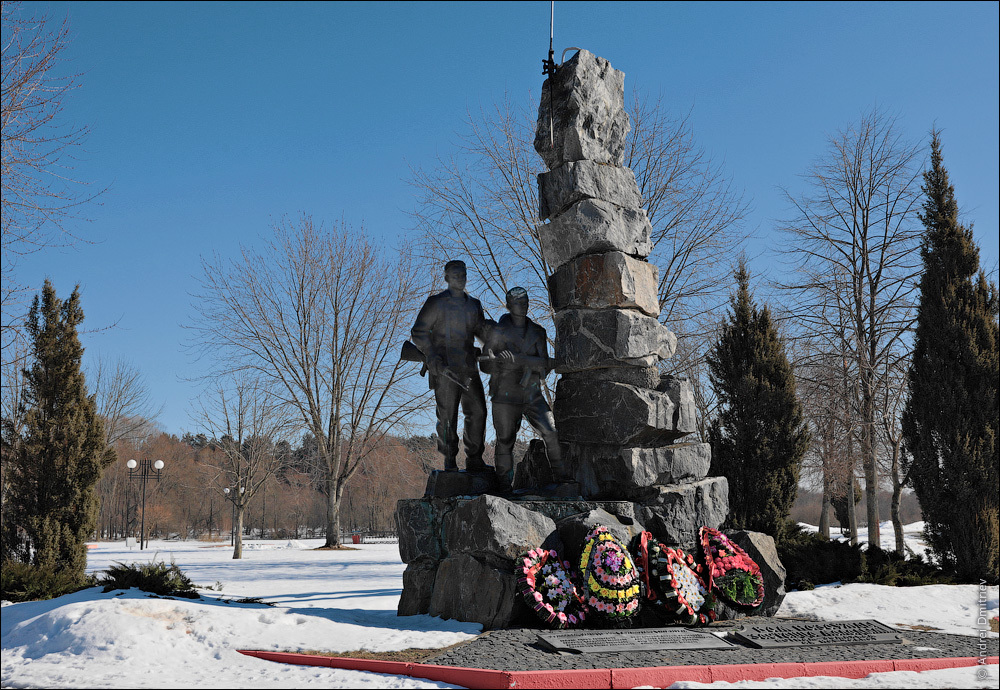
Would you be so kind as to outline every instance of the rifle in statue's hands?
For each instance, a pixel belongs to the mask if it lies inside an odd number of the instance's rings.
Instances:
[[[515,353],[505,350],[498,355],[494,353],[492,349],[487,349],[487,353],[477,358],[480,363],[489,363],[493,368],[500,362],[504,362],[508,365],[514,367],[519,366],[524,367],[524,372],[518,386],[527,387],[532,370],[537,370],[542,378],[553,368],[551,361],[546,357],[532,356]]]
[[[419,376],[423,377],[429,369],[426,355],[410,341],[408,340],[403,343],[400,360],[405,361],[418,362],[422,364]],[[441,367],[437,372],[430,372],[434,375],[441,375],[450,380],[460,387],[463,391],[468,392],[469,387],[467,382],[463,382],[459,376],[446,367]]]
[[[403,344],[400,359],[403,361],[418,362],[422,364],[420,375],[422,378],[426,373],[428,369],[425,355],[411,341],[407,340]]]

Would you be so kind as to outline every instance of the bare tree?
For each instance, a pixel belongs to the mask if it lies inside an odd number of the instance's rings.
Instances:
[[[235,510],[236,522],[234,526],[234,559],[242,558],[243,545],[242,540],[244,517],[247,507],[268,480],[280,470],[285,459],[275,448],[275,443],[289,431],[290,425],[289,411],[283,403],[253,371],[238,371],[234,375],[221,378],[202,402],[198,418],[201,425],[211,437],[217,440],[218,452],[207,457],[206,464],[214,466],[217,471],[215,483],[218,488],[225,491]]]
[[[113,361],[99,356],[89,373],[88,380],[91,392],[97,396],[98,412],[103,419],[107,444],[112,447],[120,440],[149,436],[152,432],[152,424],[161,412],[153,409],[148,388],[143,376],[133,364],[122,358]]]
[[[877,439],[881,448],[881,471],[891,479],[892,493],[890,508],[890,518],[893,526],[896,552],[904,556],[906,548],[900,511],[903,489],[910,483],[910,472],[903,470],[903,452],[902,415],[906,399],[907,385],[907,369],[910,359],[910,350],[900,347],[898,351],[888,351],[880,364],[885,383],[879,390],[879,397],[876,406],[880,416],[877,426]]]
[[[912,304],[919,259],[917,249],[920,234],[913,215],[919,193],[920,146],[904,141],[895,119],[876,109],[864,114],[858,122],[830,137],[826,155],[811,167],[805,177],[811,191],[800,196],[785,193],[797,214],[783,229],[789,236],[787,253],[796,261],[797,279],[782,286],[795,292],[797,303],[793,312],[804,332],[837,341],[850,355],[854,377],[851,399],[860,440],[859,454],[866,485],[869,544],[880,545],[878,493],[877,431],[886,411],[879,409],[883,389],[895,382],[882,363],[896,356],[912,324]]]
[[[853,543],[857,543],[857,520],[852,490],[856,466],[854,449],[855,445],[853,397],[851,383],[854,377],[851,372],[852,360],[847,357],[841,340],[841,352],[836,351],[837,340],[833,337],[819,340],[803,339],[797,342],[795,352],[798,392],[812,435],[811,446],[804,464],[819,477],[823,495],[819,526],[820,535],[830,539],[830,513],[836,502],[847,501],[847,524],[841,524],[841,532],[847,531]]]
[[[219,257],[203,261],[204,274],[194,330],[197,348],[213,359],[218,372],[253,371],[271,383],[275,395],[298,415],[299,426],[314,437],[327,500],[326,548],[340,547],[340,502],[347,482],[389,433],[417,419],[427,395],[426,384],[420,385],[417,368],[400,362],[399,351],[426,290],[408,250],[395,255],[345,224],[328,231],[305,215],[296,222],[282,221],[261,251],[244,248],[239,258],[228,262]]]
[[[60,72],[60,62],[70,38],[67,20],[55,26],[47,16],[24,17],[19,3],[3,1],[2,6],[2,98],[0,104],[0,122],[2,126],[2,201],[0,205],[0,221],[2,256],[2,318],[0,328],[4,363],[15,356],[17,341],[27,312],[26,297],[31,288],[19,282],[16,270],[18,257],[49,247],[78,240],[66,224],[67,220],[77,217],[81,206],[98,195],[73,177],[72,154],[84,141],[89,128],[69,126],[61,121],[61,114],[68,94],[79,85],[79,75]]]
[[[541,296],[547,294],[547,277],[552,271],[543,258],[538,233],[537,175],[547,169],[532,147],[535,128],[534,104],[518,106],[507,96],[489,111],[467,117],[467,132],[453,157],[439,158],[433,168],[413,170],[411,182],[420,196],[414,216],[424,258],[438,265],[448,258],[463,258],[486,292],[483,306],[503,309],[505,291],[518,284],[533,295],[534,318],[551,332],[552,308]],[[729,263],[718,261],[719,256],[734,256],[746,236],[739,226],[748,208],[715,162],[696,144],[688,116],[672,119],[659,101],[651,102],[634,94],[630,113],[632,124],[624,161],[635,173],[653,229],[654,250],[649,259],[660,267],[661,320],[678,333],[678,354],[664,365],[678,373],[686,373],[696,381],[720,313],[727,302]],[[702,400],[710,394],[702,389]]]

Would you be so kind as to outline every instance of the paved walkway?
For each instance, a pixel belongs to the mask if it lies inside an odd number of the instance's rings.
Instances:
[[[742,646],[729,650],[674,650],[596,653],[585,655],[549,652],[536,642],[541,628],[516,628],[485,633],[470,643],[425,660],[421,663],[484,669],[515,671],[627,668],[694,665],[765,664],[788,662],[825,662],[910,659],[954,657],[975,657],[980,655],[979,639],[972,628],[969,636],[905,630],[901,629],[903,644],[824,645],[806,648],[787,648],[771,650],[754,649]],[[793,619],[775,618],[754,618],[740,621],[721,621],[700,629],[715,632],[734,630],[744,624],[793,623]],[[986,655],[996,657],[1000,648],[1000,639],[987,639]]]

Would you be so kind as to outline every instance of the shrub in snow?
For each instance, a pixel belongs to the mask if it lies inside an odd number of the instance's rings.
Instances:
[[[172,563],[168,566],[165,562],[153,562],[140,564],[134,563],[127,565],[119,562],[106,570],[105,575],[98,580],[98,584],[104,586],[104,591],[108,592],[117,589],[128,589],[134,587],[138,589],[162,596],[176,596],[195,599],[200,597],[191,581],[176,564]]]
[[[53,599],[95,585],[94,576],[86,576],[82,582],[75,571],[63,570],[56,570],[46,567],[11,561],[4,564],[0,576],[0,595],[4,601],[18,602]]]

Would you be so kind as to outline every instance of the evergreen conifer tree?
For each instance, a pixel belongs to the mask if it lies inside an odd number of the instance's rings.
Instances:
[[[998,579],[998,397],[998,292],[979,268],[979,253],[970,230],[959,223],[957,203],[942,158],[939,134],[933,131],[931,167],[925,172],[923,190],[926,196],[920,217],[926,229],[921,248],[923,267],[914,351],[909,376],[909,397],[903,417],[904,444],[908,452],[912,480],[923,514],[928,543],[944,567],[955,567],[962,580],[977,581],[981,577],[995,584]]]
[[[50,572],[74,574],[80,582],[84,578],[86,562],[86,542],[95,528],[98,514],[98,502],[95,486],[104,467],[114,459],[114,453],[105,447],[102,422],[97,413],[94,397],[87,394],[81,363],[83,349],[77,335],[77,327],[83,320],[78,291],[74,290],[68,301],[59,300],[50,282],[46,280],[40,300],[36,295],[28,317],[28,331],[32,345],[32,365],[25,371],[26,381],[23,400],[24,430],[16,437],[4,434],[10,460],[4,497],[3,560],[25,562]]]
[[[758,308],[753,302],[745,263],[741,260],[736,275],[738,289],[731,299],[731,312],[719,340],[708,356],[710,381],[719,400],[721,412],[708,429],[712,452],[711,474],[725,476],[729,481],[730,523],[732,527],[765,532],[780,540],[796,495],[800,466],[809,442],[809,433],[803,419],[802,407],[796,395],[793,371],[767,307]]]

